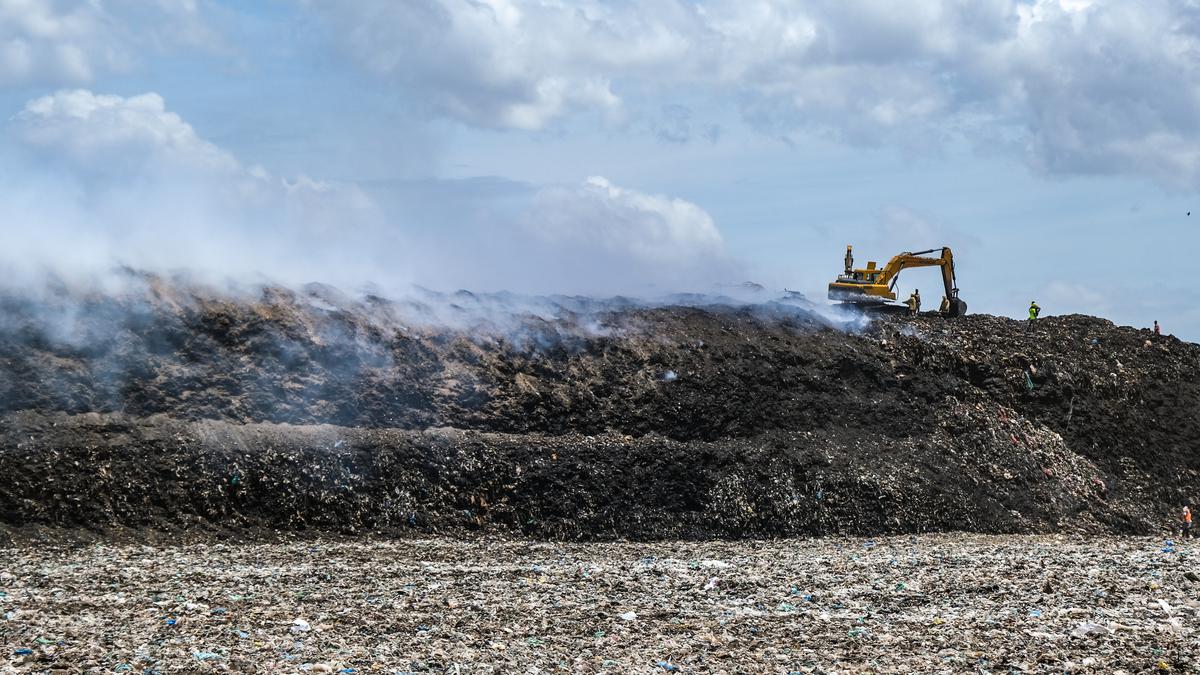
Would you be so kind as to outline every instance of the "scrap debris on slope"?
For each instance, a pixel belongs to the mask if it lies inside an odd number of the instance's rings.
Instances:
[[[1066,449],[1061,439],[1015,419],[994,428],[986,411],[962,406],[949,410],[941,428],[982,417],[973,433],[952,435],[939,431],[915,443],[852,430],[841,433],[774,432],[751,439],[682,442],[657,436],[541,436],[437,430],[420,432],[263,424],[243,425],[107,415],[42,417],[25,414],[3,418],[10,449],[0,455],[0,512],[9,524],[105,529],[147,539],[197,528],[236,528],[244,532],[313,529],[346,532],[388,529],[431,531],[514,530],[533,536],[560,538],[697,538],[895,532],[964,529],[999,532],[1118,529],[1147,515],[1134,504],[1104,498],[1095,481],[1101,470]]]
[[[1194,503],[1200,470],[1200,347],[1085,316],[1048,317],[1034,325],[990,316],[882,318],[858,331],[844,331],[797,305],[639,307],[629,302],[561,301],[550,315],[505,316],[462,310],[482,323],[436,328],[403,320],[414,311],[373,297],[356,303],[328,293],[267,290],[251,301],[155,286],[142,298],[74,298],[65,322],[32,301],[5,298],[0,333],[0,467],[18,478],[0,485],[0,522],[8,526],[44,525],[96,528],[262,527],[266,528],[501,527],[531,534],[575,538],[899,532],[958,529],[992,532],[1091,530],[1146,533],[1170,526],[1181,503]]]
[[[1141,539],[952,536],[787,541],[572,545],[499,540],[308,541],[295,543],[9,550],[0,568],[0,662],[19,672],[309,672],[463,672],[566,671],[586,673],[673,672],[911,673],[915,672],[1104,673],[1193,672],[1200,668],[1200,602],[1196,601],[1195,544]]]

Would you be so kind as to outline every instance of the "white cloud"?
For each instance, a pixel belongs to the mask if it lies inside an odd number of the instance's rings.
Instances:
[[[698,206],[681,199],[643,193],[614,185],[604,177],[592,176],[577,188],[547,188],[537,195],[529,224],[532,231],[548,241],[570,241],[598,252],[619,252],[637,258],[660,263],[699,257],[720,257],[724,251],[724,243],[710,215]]]
[[[710,214],[695,204],[678,198],[645,193],[615,185],[603,177],[594,176],[575,187],[550,187],[538,191],[528,212],[521,218],[522,228],[531,238],[525,249],[537,252],[538,267],[551,278],[561,279],[576,292],[639,293],[713,289],[718,284],[742,281],[740,267],[728,254],[722,237]]]
[[[1141,173],[1167,183],[1196,188],[1200,181],[1200,8],[1187,1],[988,0],[899,3],[883,0],[661,0],[614,3],[591,0],[426,0],[402,3],[374,0],[349,3],[306,1],[333,24],[344,50],[369,70],[411,89],[441,114],[484,127],[538,129],[580,109],[617,115],[626,102],[659,96],[666,90],[708,91],[716,98],[741,100],[747,120],[776,136],[825,132],[853,142],[898,144],[919,148],[957,135],[980,145],[1018,145],[1035,168],[1053,173]]]
[[[30,101],[12,121],[12,136],[21,152],[21,178],[5,184],[0,203],[0,221],[15,225],[0,256],[0,264],[32,271],[41,266],[100,274],[118,263],[157,272],[183,268],[218,276],[262,275],[289,283],[317,279],[361,282],[364,278],[354,266],[373,271],[385,244],[395,244],[377,207],[358,186],[323,182],[303,176],[290,180],[275,177],[261,167],[245,166],[229,152],[200,137],[189,124],[165,108],[163,99],[154,92],[125,98],[72,89]]]
[[[395,291],[416,282],[436,287],[532,292],[643,293],[711,289],[714,283],[739,279],[714,221],[701,207],[684,200],[619,187],[602,178],[590,178],[579,186],[532,189],[527,185],[455,184],[424,186],[417,198],[389,204],[355,184],[333,183],[304,176],[280,178],[261,167],[251,166],[201,136],[154,92],[130,97],[66,90],[30,101],[10,122],[12,153],[0,143],[0,173],[15,161],[19,178],[0,186],[0,222],[12,225],[0,253],[0,270],[34,272],[39,268],[98,275],[118,264],[159,272],[184,269],[215,278],[266,279],[287,283],[326,282],[352,288],[372,283]]]
[[[664,1],[611,6],[600,2],[570,3],[511,0],[419,0],[401,3],[387,2],[338,3],[314,0],[306,2],[335,24],[344,50],[369,70],[424,92],[438,111],[479,126],[537,130],[569,110],[594,109],[617,115],[620,101],[612,89],[612,71],[628,72],[685,56],[689,48],[688,35],[678,32],[670,20],[688,15]],[[656,9],[668,12],[658,18]]]
[[[150,93],[127,98],[111,95],[98,95],[86,90],[61,91],[29,102],[16,117],[23,140],[56,156],[67,157],[92,169],[111,169],[114,160],[127,167],[132,163],[153,165],[157,168],[186,168],[207,171],[236,171],[240,165],[231,154],[200,138],[191,126],[174,113],[167,111],[161,95]]]
[[[145,48],[164,49],[186,46],[208,49],[219,47],[220,40],[204,21],[203,8],[197,0],[39,0],[0,0],[0,86],[26,83],[89,84],[101,73],[125,70],[139,60],[138,56]]]

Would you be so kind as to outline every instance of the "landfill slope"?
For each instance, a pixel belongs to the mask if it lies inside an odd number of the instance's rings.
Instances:
[[[559,538],[688,538],[932,531],[1149,533],[1169,525],[1178,505],[1192,502],[1200,470],[1197,434],[1200,346],[1083,316],[1045,317],[1035,325],[997,317],[884,316],[869,322],[836,325],[796,303],[639,305],[625,300],[550,299],[537,308],[463,294],[396,304],[374,296],[354,301],[323,287],[234,295],[154,281],[124,294],[0,296],[0,473],[0,522],[10,533],[57,529],[135,532],[321,530],[499,530]]]

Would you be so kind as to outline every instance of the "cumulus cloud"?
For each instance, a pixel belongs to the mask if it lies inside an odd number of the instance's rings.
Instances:
[[[369,70],[428,93],[431,104],[439,111],[478,125],[537,130],[567,109],[594,108],[613,112],[619,103],[602,65],[618,61],[633,67],[640,61],[655,61],[672,48],[670,35],[661,35],[662,45],[647,44],[645,34],[655,28],[636,26],[622,20],[618,9],[609,10],[598,4],[580,8],[558,3],[521,3],[508,0],[466,1],[417,0],[412,2],[331,3],[314,0],[307,2],[336,24],[341,42],[349,54]],[[606,22],[605,15],[615,15],[616,21]]]
[[[136,166],[160,169],[182,168],[204,171],[237,171],[240,164],[231,154],[200,138],[191,126],[174,113],[167,111],[163,98],[154,92],[132,97],[98,95],[86,89],[61,92],[29,101],[16,117],[19,133],[25,142],[42,150],[48,155],[65,159],[93,170],[103,168],[109,172],[115,159],[130,168]]]
[[[167,48],[185,45],[210,49],[221,42],[206,23],[198,0],[112,0],[108,2],[72,0],[0,0],[0,86],[26,83],[83,84],[93,81],[98,74],[126,69],[136,62],[140,51],[147,48]]]
[[[1052,173],[1140,173],[1170,184],[1196,188],[1200,181],[1200,9],[1186,1],[987,0],[898,3],[881,0],[722,0],[613,3],[596,0],[424,0],[402,3],[373,0],[350,3],[306,1],[331,23],[346,53],[368,69],[431,100],[437,113],[484,127],[538,129],[580,109],[616,114],[630,101],[678,88],[736,97],[748,122],[776,136],[827,132],[850,142],[899,144],[916,148],[958,137],[983,146],[1015,146],[1036,169]],[[681,138],[671,127],[666,127],[667,140]]]
[[[289,180],[272,175],[260,167],[244,165],[229,152],[199,137],[189,124],[165,108],[162,97],[151,93],[126,98],[73,89],[30,101],[10,124],[8,159],[23,168],[5,187],[0,204],[0,221],[14,225],[0,259],[6,268],[32,274],[47,266],[57,273],[101,274],[119,264],[155,271],[186,269],[218,276],[260,276],[299,283],[316,277],[346,281],[359,276],[342,273],[356,265],[372,266],[388,232],[379,210],[358,186],[323,182],[302,176]]]
[[[576,187],[549,187],[538,192],[522,221],[523,228],[533,236],[532,247],[543,250],[542,266],[581,286],[584,292],[601,288],[626,292],[708,289],[718,284],[739,281],[739,266],[728,254],[722,237],[711,216],[702,208],[686,200],[641,192],[615,185],[604,177],[592,176]]]
[[[298,176],[288,179],[248,164],[200,135],[155,93],[124,97],[75,89],[29,101],[10,121],[7,147],[0,145],[0,171],[11,161],[17,179],[0,186],[0,221],[11,225],[0,258],[5,275],[35,276],[47,268],[58,274],[102,275],[117,264],[157,272],[185,270],[213,279],[262,280],[298,284],[318,280],[356,289],[368,284],[395,291],[417,283],[437,287],[533,292],[644,293],[707,289],[736,270],[713,220],[702,208],[687,201],[616,186],[600,177],[574,187],[535,187],[476,181],[425,184],[398,201],[381,189]]]

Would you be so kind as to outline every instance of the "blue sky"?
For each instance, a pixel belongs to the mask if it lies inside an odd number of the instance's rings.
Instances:
[[[325,281],[353,289],[372,284],[399,294],[407,285],[546,293],[645,294],[712,289],[749,280],[822,298],[849,242],[862,260],[947,244],[956,250],[962,294],[973,310],[1020,316],[1035,297],[1049,314],[1084,312],[1143,327],[1158,318],[1170,333],[1200,338],[1200,309],[1189,263],[1199,241],[1190,215],[1200,177],[1200,11],[1190,3],[1068,0],[931,0],[907,5],[879,0],[578,1],[554,0],[270,0],[259,2],[200,0],[0,0],[0,223],[8,243],[0,257],[8,279],[28,279],[47,269],[62,274],[94,275],[116,264],[290,283]],[[919,269],[903,276],[900,287],[937,294],[937,272]]]

